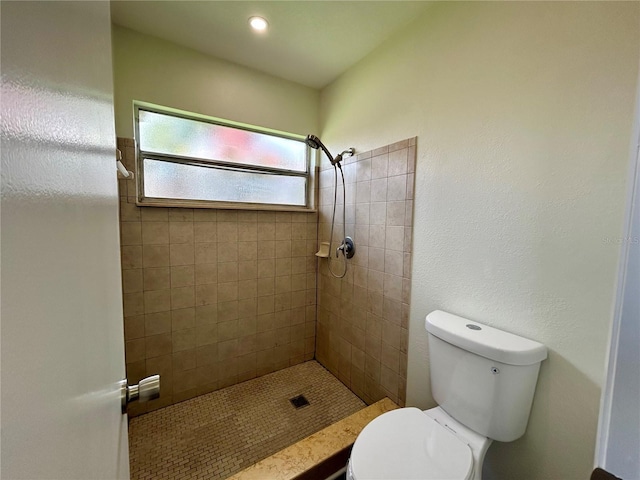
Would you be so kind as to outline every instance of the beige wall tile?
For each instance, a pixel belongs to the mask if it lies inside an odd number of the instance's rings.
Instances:
[[[123,294],[123,309],[125,317],[129,317],[139,315],[144,313],[144,294],[141,292],[134,293],[129,293]]]
[[[141,216],[142,222],[168,222],[168,208],[154,207],[148,208],[141,208]]]
[[[142,242],[144,245],[169,244],[169,222],[142,222]]]
[[[236,282],[238,279],[238,262],[221,262],[217,264],[217,270],[220,283],[221,282]]]
[[[217,240],[220,242],[234,242],[238,241],[238,224],[235,222],[222,222],[219,220],[217,224]]]
[[[140,338],[144,338],[145,334],[144,323],[144,315],[135,315],[137,316],[124,317],[124,328],[125,340],[131,340]]]
[[[169,222],[193,222],[193,209],[181,208],[169,208]]]
[[[208,263],[206,264],[196,263],[195,268],[195,281],[196,285],[216,283],[217,281],[217,263]]]
[[[147,407],[153,409],[259,374],[257,351],[260,345],[268,360],[260,368],[260,373],[265,373],[312,358],[315,351],[316,279],[317,214],[228,210],[136,207],[135,202],[135,183],[130,196],[128,182],[120,182],[124,194],[120,206],[122,240],[123,302],[125,314],[125,336],[127,343],[127,360],[133,370],[150,358],[163,365],[172,382],[163,384],[162,398]],[[360,219],[367,218],[359,230],[360,241],[368,243],[368,193]],[[349,229],[354,230],[356,211],[353,205],[349,213]],[[356,162],[351,167],[352,181],[356,180]],[[218,368],[228,367],[219,379]],[[370,180],[371,168],[368,164],[369,174],[360,179]],[[215,365],[215,374],[204,368]],[[346,278],[353,283],[351,271]],[[244,359],[239,367],[238,356]],[[355,200],[355,186],[351,204]],[[335,304],[339,312],[340,300]]]
[[[173,382],[172,381],[173,374],[172,369],[172,356],[169,354],[153,357],[155,358],[148,358],[146,362],[146,375],[161,375],[161,388]]]
[[[258,236],[257,240],[262,242],[263,241],[274,241],[276,238],[276,227],[275,223],[259,223],[257,230],[257,234]]]
[[[238,321],[238,337],[242,337],[256,334],[257,320],[255,313],[253,316],[249,316],[241,317]]]
[[[182,222],[176,221],[171,221],[169,224],[169,240],[171,244],[179,244],[190,243],[190,244],[194,242],[194,226],[193,222],[183,221]]]
[[[407,160],[408,156],[408,148],[403,148],[395,151],[390,151],[389,156],[389,161],[388,174],[391,178],[393,176],[406,174],[408,170],[408,164]]]
[[[358,251],[351,263],[350,270],[341,282],[330,278],[326,263],[320,263],[318,291],[320,317],[318,334],[317,357],[336,375],[354,389],[359,389],[368,401],[387,395],[399,398],[404,394],[404,384],[398,381],[398,373],[407,357],[400,357],[400,348],[406,346],[405,329],[400,326],[408,321],[410,278],[410,227],[413,221],[413,166],[415,162],[415,149],[411,149],[408,139],[363,155],[355,165],[353,180],[357,182],[348,197],[356,202],[355,212],[347,214],[347,229],[355,233]],[[321,217],[325,223],[331,212],[331,191],[327,188],[326,206],[321,206]],[[321,223],[320,237],[328,237],[330,224]],[[383,366],[396,375],[385,375],[385,385],[381,384],[381,372]],[[295,294],[291,301],[294,308],[298,300]],[[314,341],[315,327],[310,338]],[[347,172],[348,184],[352,179]],[[364,195],[368,188],[369,198]],[[384,358],[384,365],[379,362]]]
[[[389,157],[386,153],[374,156],[371,159],[371,179],[384,178],[388,177],[388,169]]]
[[[406,180],[406,200],[410,200],[414,198],[415,178],[415,174],[408,174]]]
[[[216,303],[211,305],[205,305],[203,306],[197,305],[195,309],[196,317],[196,325],[203,325],[217,322],[217,311],[218,307]]]
[[[169,289],[171,285],[170,282],[170,271],[169,267],[156,267],[152,268],[144,268],[144,290],[148,291],[153,290],[162,290]]]
[[[171,287],[173,288],[191,286],[195,285],[195,269],[194,265],[186,265],[184,266],[175,266],[171,267]]]
[[[409,200],[408,200],[406,201],[405,202],[405,226],[412,226],[413,224],[413,201]]]
[[[168,245],[145,245],[142,249],[142,253],[143,265],[145,268],[150,267],[155,267],[170,266],[170,253]]]
[[[196,348],[196,366],[202,366],[216,364],[218,360],[218,355],[217,344],[210,344],[208,345],[204,345]]]
[[[170,262],[171,266],[188,265],[194,264],[194,244],[171,244],[170,247]],[[206,245],[204,244],[198,244],[201,245]]]
[[[190,349],[172,353],[172,368],[174,375],[178,375],[180,371],[188,370],[192,369],[196,367],[196,349]]]
[[[195,327],[190,329],[187,329],[175,331],[171,333],[172,352],[178,352],[195,348],[196,344],[196,331]]]
[[[195,303],[197,306],[212,305],[216,304],[218,300],[217,297],[217,284],[204,284],[195,286]]]
[[[384,296],[397,300],[402,300],[402,277],[394,275],[388,274],[384,274]]]
[[[143,264],[142,246],[121,246],[121,263],[123,270],[127,269],[138,268],[142,268]]]
[[[247,280],[242,280],[238,282],[238,300],[241,300],[255,298],[257,297],[257,279],[251,279]]]
[[[153,313],[171,310],[171,290],[159,290],[155,291],[144,291],[144,313]]]
[[[239,249],[237,240],[232,242],[220,242],[217,244],[218,248],[218,262],[233,262],[238,261],[238,251]]]
[[[176,396],[182,400],[191,398],[197,394],[196,390],[197,384],[196,368],[191,370],[183,371],[181,376],[177,377],[174,381],[173,389],[175,393],[189,392],[193,390],[193,392],[183,397]]]
[[[129,384],[136,384],[141,380],[146,377],[146,361],[144,360],[126,364],[126,370],[127,380]]]
[[[375,248],[371,247],[369,250],[369,260],[368,269],[380,272],[385,272],[385,250],[380,248]]]
[[[195,307],[187,308],[171,311],[171,327],[172,331],[182,330],[195,327]]]
[[[274,303],[274,295],[268,295],[264,296],[259,296],[257,299],[257,312],[256,310],[257,315],[272,313],[275,311]]]
[[[288,257],[292,255],[292,240],[277,240],[275,246],[275,259],[281,258]]]
[[[257,271],[258,269],[257,264],[257,260],[249,260],[247,261],[242,261],[238,262],[238,279],[242,280],[257,279]]]
[[[218,343],[218,360],[221,361],[236,357],[237,355],[237,349],[238,343],[237,339],[232,339],[234,340],[230,340]]]
[[[160,312],[151,314],[147,314],[144,316],[145,320],[145,335],[148,336],[156,335],[170,332],[172,323],[171,316],[171,312],[167,311],[168,312]]]
[[[253,222],[249,223],[238,223],[237,237],[238,241],[250,242],[249,241],[257,242],[258,238],[258,229],[257,222]],[[252,213],[250,212],[240,212],[243,213]]]
[[[194,213],[193,216],[194,222],[217,222],[217,210],[213,209],[194,209]]]
[[[176,310],[181,309],[187,308],[195,306],[195,289],[192,285],[187,287],[171,288],[171,308]]]
[[[236,210],[218,210],[218,216],[217,218],[218,222],[237,222],[238,220],[238,211]]]
[[[195,264],[206,264],[217,263],[217,244],[212,242],[208,243],[195,243]]]
[[[125,342],[125,355],[127,363],[131,363],[145,360],[145,339],[143,338],[132,340]]]
[[[400,226],[387,226],[385,232],[385,248],[389,250],[402,251],[404,250],[404,227]]]
[[[394,201],[392,202],[387,202],[386,221],[386,226],[404,226],[405,222],[405,201]]]
[[[170,355],[172,351],[172,346],[171,333],[166,333],[164,334],[147,336],[145,339],[146,355],[147,359],[164,355]]]
[[[132,293],[139,292],[143,291],[143,280],[142,269],[130,269],[128,270],[123,270],[122,275],[123,293]]]
[[[214,222],[194,222],[194,241],[197,243],[208,243],[217,241],[217,223],[213,221]]]
[[[227,302],[217,303],[217,318],[218,322],[222,322],[239,318],[238,311],[239,301],[231,301]]]
[[[134,204],[128,202],[125,198],[120,198],[120,222],[140,222],[141,220],[140,208],[139,208]]]
[[[254,317],[257,313],[257,298],[248,298],[246,299],[239,300],[238,305],[238,316],[242,319],[248,317]]]
[[[370,222],[362,222],[365,223],[369,223],[373,226],[374,225],[386,225],[386,212],[387,206],[386,202],[372,202],[370,206]],[[357,221],[356,218],[357,223],[361,223]]]
[[[238,320],[232,320],[228,321],[217,323],[217,338],[219,342],[230,340],[238,337]]]
[[[237,220],[240,223],[257,223],[258,212],[254,211],[238,211],[237,214],[238,215]]]
[[[384,272],[387,273],[399,276],[403,276],[404,262],[404,256],[403,252],[399,251],[389,250],[384,250]]]
[[[406,188],[407,180],[405,175],[398,175],[400,176],[390,177],[388,180],[387,201],[391,202],[396,201],[404,201],[406,198]]]
[[[138,245],[142,243],[141,230],[141,224],[138,222],[122,222],[120,225],[121,246]]]
[[[276,253],[275,249],[276,242],[269,240],[259,241],[257,247],[257,251],[258,259],[267,259],[276,258]]]
[[[235,282],[221,283],[217,283],[217,296],[218,302],[226,302],[233,301],[238,299],[238,283],[236,280]]]

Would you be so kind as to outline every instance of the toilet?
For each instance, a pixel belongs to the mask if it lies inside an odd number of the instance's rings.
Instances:
[[[397,479],[402,480],[481,480],[483,459],[493,440],[508,442],[518,439],[525,432],[530,412],[541,362],[547,357],[547,347],[537,342],[442,311],[435,311],[427,315],[425,324],[428,335],[429,354],[432,394],[439,406],[425,411],[410,407],[390,411],[381,415],[366,425],[355,441],[347,467],[347,480]]]

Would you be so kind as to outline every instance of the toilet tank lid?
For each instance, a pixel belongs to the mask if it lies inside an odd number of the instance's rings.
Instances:
[[[531,365],[542,361],[547,358],[547,348],[541,343],[513,334],[473,321],[443,311],[437,310],[426,315],[425,327],[429,333],[443,340],[460,348],[495,361],[512,365]]]

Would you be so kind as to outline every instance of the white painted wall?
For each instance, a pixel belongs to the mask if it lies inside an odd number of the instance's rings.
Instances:
[[[321,93],[321,135],[333,152],[352,145],[361,152],[411,136],[418,135],[418,161],[416,173],[413,278],[409,349],[408,403],[424,408],[434,405],[429,390],[427,336],[423,326],[425,314],[438,308],[544,342],[551,351],[542,368],[528,430],[523,438],[511,444],[494,443],[488,454],[484,478],[555,479],[585,479],[591,471],[619,247],[613,240],[622,234],[628,154],[640,44],[640,3],[603,2],[511,2],[438,3],[404,31],[371,54]]]
[[[176,44],[113,25],[113,46],[116,128],[117,136],[133,138],[133,99],[207,115],[303,135],[317,131],[319,91],[315,89],[284,80],[219,59],[214,58]]]

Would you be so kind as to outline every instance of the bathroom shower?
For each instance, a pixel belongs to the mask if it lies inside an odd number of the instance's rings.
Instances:
[[[337,184],[338,180],[337,173],[339,169],[342,181],[343,197],[343,229],[342,242],[340,246],[336,248],[336,259],[342,252],[344,261],[344,271],[340,274],[335,274],[331,267],[331,254],[327,255],[329,272],[336,278],[342,278],[346,275],[347,269],[347,264],[346,260],[352,258],[355,253],[355,245],[352,238],[346,235],[346,202],[345,181],[341,163],[345,155],[350,156],[354,155],[355,151],[353,147],[343,151],[334,158],[326,147],[316,135],[308,135],[306,138],[306,144],[310,147],[317,150],[321,149],[329,159],[334,169],[334,195],[330,237],[329,238],[329,251],[331,251],[331,243],[333,240],[333,236],[335,221],[335,214],[337,199]]]

